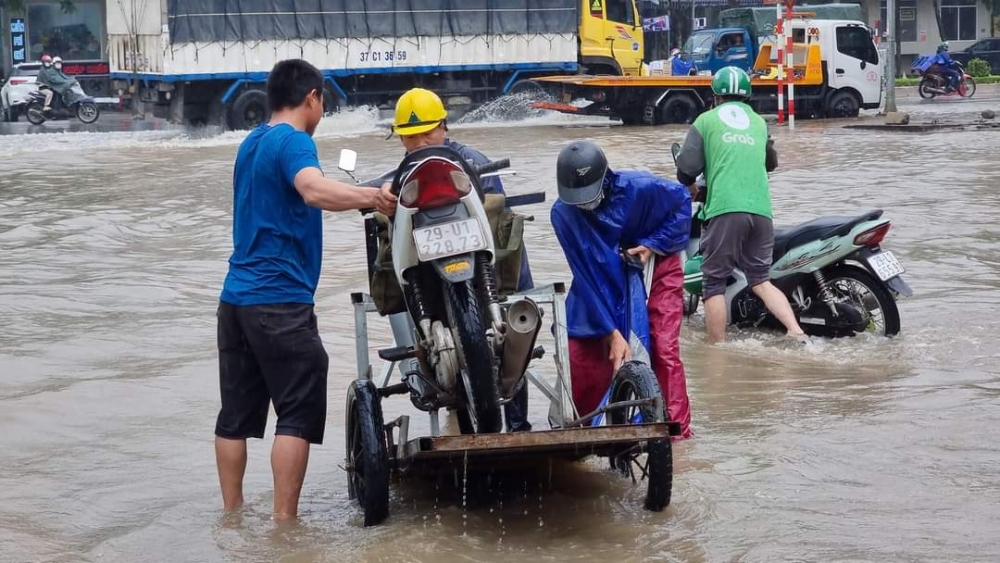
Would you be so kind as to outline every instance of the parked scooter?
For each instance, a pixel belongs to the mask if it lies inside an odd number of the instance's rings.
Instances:
[[[893,253],[880,247],[891,226],[881,210],[872,210],[853,217],[826,216],[790,228],[776,229],[770,279],[788,298],[804,331],[809,335],[833,337],[851,336],[866,332],[887,336],[899,334],[901,327],[896,296],[912,296],[912,290],[900,275],[906,271]],[[781,326],[747,284],[746,276],[737,269],[729,281],[725,294],[729,324],[740,327]],[[702,291],[700,240],[702,221],[696,217],[707,188],[700,177],[701,191],[696,199],[691,238],[685,254],[685,314],[690,315],[696,310]],[[670,147],[675,161],[681,146],[675,143]]]
[[[374,188],[390,181],[399,202],[391,227],[392,263],[414,331],[413,345],[382,352],[385,360],[398,362],[415,358],[418,368],[405,374],[405,383],[414,405],[421,410],[456,409],[462,433],[492,433],[502,431],[501,405],[520,391],[528,365],[535,353],[535,343],[541,324],[541,312],[531,299],[521,299],[508,306],[501,306],[494,273],[495,249],[491,227],[485,210],[481,179],[510,166],[506,159],[476,167],[467,162],[458,152],[444,145],[419,149],[407,155],[397,169],[360,184]],[[340,169],[350,172],[354,169],[356,154],[351,151],[342,151]],[[520,203],[544,202],[544,194],[533,194]]]
[[[52,107],[50,112],[44,112],[45,97],[44,93],[38,90],[29,93],[29,99],[27,109],[27,118],[33,125],[40,125],[49,120],[65,120],[75,117],[85,124],[91,124],[97,121],[100,115],[100,111],[94,98],[87,95],[78,81],[71,88],[66,96],[74,101],[68,104],[64,103],[63,96],[55,94],[52,101]]]

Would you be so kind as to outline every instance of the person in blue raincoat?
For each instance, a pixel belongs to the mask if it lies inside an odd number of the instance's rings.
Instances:
[[[557,163],[558,200],[551,209],[551,223],[574,276],[567,298],[568,328],[573,399],[581,416],[597,409],[610,384],[614,373],[624,362],[634,359],[649,362],[657,376],[667,407],[668,418],[682,424],[682,437],[690,437],[690,410],[683,364],[680,357],[679,337],[683,316],[683,272],[679,254],[689,241],[691,218],[691,197],[688,189],[681,184],[640,171],[610,169],[603,151],[594,143],[576,140],[561,151]],[[653,259],[653,274],[647,301],[643,269]]]
[[[956,90],[962,77],[961,72],[956,69],[957,64],[950,56],[948,42],[943,42],[938,46],[934,60],[934,63],[938,65],[941,75],[946,79],[949,90]]]
[[[489,163],[490,159],[477,150],[448,138],[447,118],[448,114],[440,98],[434,92],[421,88],[414,88],[404,93],[397,101],[393,131],[398,134],[407,153],[430,146],[446,146],[461,154],[471,165],[478,166]],[[531,430],[531,425],[527,418],[528,388],[524,385],[516,397],[504,406],[508,428],[511,432]],[[526,252],[522,261],[517,290],[521,292],[532,289],[534,285]],[[492,176],[482,180],[483,193],[505,194],[504,188],[499,176]],[[398,344],[403,335],[396,335]]]

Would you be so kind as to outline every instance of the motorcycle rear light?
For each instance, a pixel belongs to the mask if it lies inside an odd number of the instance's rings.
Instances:
[[[856,236],[854,240],[854,245],[859,246],[877,246],[883,241],[891,226],[891,223],[887,222],[876,227],[863,232]]]
[[[425,209],[437,207],[458,201],[470,192],[472,187],[471,181],[460,166],[446,159],[436,158],[431,158],[419,164],[411,173],[400,192],[399,199],[400,204],[408,208]]]
[[[10,84],[13,85],[19,85],[28,83],[28,79],[20,78],[11,78],[10,80]]]

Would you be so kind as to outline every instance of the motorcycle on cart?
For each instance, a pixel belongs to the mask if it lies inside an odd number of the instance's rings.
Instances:
[[[366,526],[379,524],[389,516],[389,477],[423,474],[466,475],[558,459],[576,461],[592,455],[607,456],[618,472],[647,480],[646,508],[659,512],[669,504],[672,486],[671,436],[680,435],[680,424],[669,422],[656,378],[648,365],[632,361],[621,368],[612,382],[611,400],[592,413],[578,413],[572,399],[564,284],[515,293],[523,248],[523,227],[531,218],[514,212],[512,208],[544,202],[544,193],[510,196],[483,193],[482,180],[510,166],[506,159],[479,166],[472,165],[450,147],[423,147],[407,155],[398,167],[361,185],[377,187],[389,181],[400,202],[393,218],[364,210],[369,292],[352,294],[356,332],[357,378],[348,389],[346,411],[346,463],[350,497],[361,505]],[[549,430],[503,433],[502,407],[529,384],[549,401]],[[410,437],[408,415],[385,422],[381,402],[394,395],[406,395],[414,408],[429,414],[430,436]],[[377,381],[371,365],[368,314],[388,316],[396,345],[376,351],[384,364]],[[545,350],[537,344],[546,317],[550,318],[555,353],[554,370],[538,369],[533,363],[545,358]],[[460,435],[443,435],[439,415],[443,409],[457,417]],[[339,167],[349,174],[355,169],[357,153],[344,150]]]

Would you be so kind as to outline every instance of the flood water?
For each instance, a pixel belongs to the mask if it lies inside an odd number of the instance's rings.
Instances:
[[[894,225],[884,245],[902,259],[916,296],[901,303],[903,334],[893,341],[871,338],[821,342],[811,350],[788,349],[772,334],[739,334],[723,348],[707,348],[700,316],[685,325],[682,339],[697,438],[676,447],[673,504],[662,514],[642,511],[642,492],[595,461],[556,469],[549,483],[527,481],[465,511],[446,487],[420,481],[394,486],[390,520],[366,530],[347,494],[344,454],[344,393],[355,372],[350,292],[366,289],[361,221],[357,213],[326,214],[324,266],[316,303],[320,326],[331,360],[327,443],[313,449],[297,525],[280,529],[271,522],[269,440],[251,442],[244,513],[223,517],[214,464],[213,431],[218,405],[215,309],[231,245],[231,171],[241,134],[192,136],[180,131],[0,136],[0,303],[0,562],[199,561],[365,562],[656,561],[711,562],[832,561],[1000,561],[1000,338],[996,313],[1000,305],[1000,133],[972,132],[917,135],[850,131],[839,122],[799,122],[797,131],[775,130],[782,161],[771,182],[777,225],[883,207]],[[511,194],[545,190],[553,200],[555,155],[569,139],[588,136],[601,143],[614,167],[641,167],[672,176],[668,145],[684,136],[683,127],[625,128],[553,116],[514,126],[484,124],[455,127],[452,135],[495,158],[509,157],[519,175],[505,180]],[[399,161],[402,147],[376,128],[374,116],[360,110],[326,120],[317,138],[330,177],[341,147],[358,149],[361,175],[374,175]],[[569,280],[568,271],[550,228],[547,204],[534,206],[526,235],[537,284]],[[915,105],[914,113],[963,114],[990,104]],[[404,397],[386,401],[387,418],[413,413],[416,430],[427,425]],[[544,428],[546,405],[533,393],[531,421]],[[376,342],[387,342],[386,325],[373,322]]]

